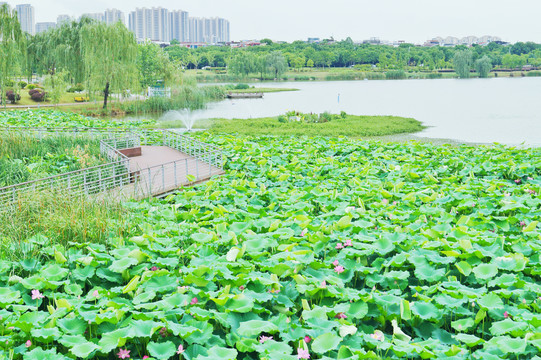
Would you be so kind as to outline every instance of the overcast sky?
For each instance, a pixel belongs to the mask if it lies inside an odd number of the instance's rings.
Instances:
[[[479,36],[488,35],[499,36],[506,41],[533,41],[541,43],[541,26],[539,26],[539,14],[541,14],[541,1],[537,0],[454,0],[450,1],[434,0],[235,0],[193,0],[189,1],[169,0],[25,0],[3,0],[12,5],[30,3],[35,7],[36,22],[55,21],[58,14],[78,16],[86,12],[101,12],[108,8],[117,8],[127,13],[137,7],[147,7],[160,6],[170,9],[181,9],[189,12],[190,16],[205,17],[222,17],[231,21],[231,40],[270,38],[274,40],[290,41],[312,37],[343,39],[349,36],[355,41],[375,37],[386,40],[402,40],[419,43],[436,36],[452,36],[461,37],[471,35]]]

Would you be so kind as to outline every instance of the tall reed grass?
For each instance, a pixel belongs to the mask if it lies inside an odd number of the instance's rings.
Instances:
[[[118,202],[82,196],[73,197],[68,194],[52,191],[42,192],[28,193],[20,198],[17,204],[0,210],[0,259],[18,259],[39,258],[46,247],[59,245],[66,247],[71,243],[103,243],[110,238],[121,237],[132,231],[128,215],[129,211]]]

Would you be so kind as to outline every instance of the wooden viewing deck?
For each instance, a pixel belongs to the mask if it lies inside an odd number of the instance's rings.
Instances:
[[[121,193],[127,195],[131,194],[133,198],[138,199],[144,198],[150,196],[159,196],[168,193],[177,189],[181,186],[195,182],[200,182],[205,181],[216,175],[224,174],[223,170],[203,161],[199,161],[195,158],[189,155],[172,148],[165,146],[140,146],[140,155],[130,157],[130,183],[122,188]],[[195,180],[191,180],[188,175],[192,175]],[[120,151],[124,153],[125,149]]]
[[[231,93],[231,92],[226,95],[228,99],[242,99],[259,98],[263,98],[264,93]]]

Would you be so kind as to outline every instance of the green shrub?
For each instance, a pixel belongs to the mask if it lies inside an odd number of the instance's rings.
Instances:
[[[75,85],[69,88],[68,88],[67,92],[71,93],[80,92],[84,91],[84,85],[80,83],[79,83]]]
[[[23,89],[27,86],[27,82],[23,81],[19,81],[18,84],[19,88]]]
[[[247,84],[244,83],[240,83],[238,84],[233,88],[236,90],[245,90],[250,88],[251,87]]]
[[[527,74],[527,76],[533,77],[537,77],[541,76],[541,71],[529,71]]]

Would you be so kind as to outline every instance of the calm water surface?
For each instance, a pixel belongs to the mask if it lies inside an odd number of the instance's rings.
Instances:
[[[426,80],[307,82],[267,83],[255,86],[294,88],[301,90],[294,92],[266,93],[263,99],[250,99],[228,100],[211,104],[197,116],[207,118],[253,118],[279,115],[291,110],[306,112],[320,112],[327,111],[335,113],[342,111],[352,114],[363,115],[393,115],[416,118],[429,128],[415,135],[432,138],[444,138],[468,142],[489,143],[497,142],[512,145],[541,146],[541,78],[527,77],[523,78],[479,79],[460,80],[456,79]]]

